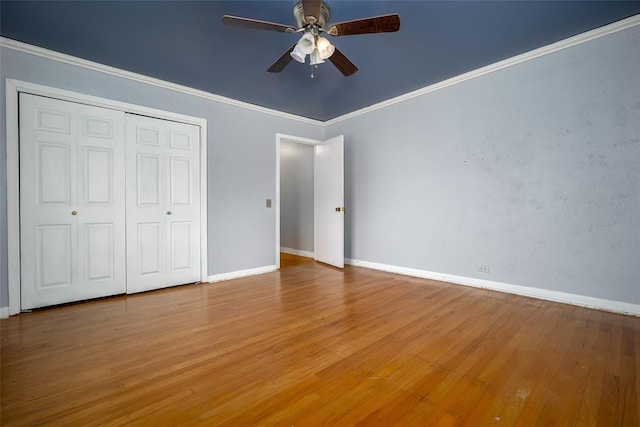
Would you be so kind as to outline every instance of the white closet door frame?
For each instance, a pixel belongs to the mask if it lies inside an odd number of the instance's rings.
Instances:
[[[200,127],[200,233],[201,237],[200,246],[200,281],[208,280],[207,261],[207,141],[207,123],[206,119],[199,118],[102,98],[13,79],[6,79],[6,136],[7,148],[7,241],[9,300],[9,315],[20,313],[20,294],[21,290],[20,275],[20,235],[19,231],[20,217],[19,166],[19,125],[18,94],[23,93],[43,96],[100,107],[196,125]]]

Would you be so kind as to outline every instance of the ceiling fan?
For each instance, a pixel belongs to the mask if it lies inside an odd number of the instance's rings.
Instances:
[[[290,33],[303,33],[299,41],[291,47],[271,65],[267,71],[275,73],[280,72],[294,59],[305,64],[306,56],[310,55],[310,65],[315,66],[329,59],[344,76],[349,76],[358,71],[358,67],[354,64],[338,49],[333,46],[323,35],[340,36],[389,32],[399,31],[400,25],[400,18],[398,14],[391,14],[342,22],[326,26],[330,15],[329,7],[321,0],[300,0],[294,7],[293,12],[298,28],[292,26],[253,19],[226,15],[222,16],[222,23],[230,26]]]

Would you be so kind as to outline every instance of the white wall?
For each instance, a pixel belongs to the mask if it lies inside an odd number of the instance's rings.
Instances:
[[[265,198],[275,199],[275,149],[274,138],[277,132],[322,140],[324,129],[319,123],[304,119],[299,119],[252,110],[81,67],[1,46],[0,124],[5,125],[5,79],[10,78],[134,104],[203,118],[208,121],[208,268],[210,275],[275,265],[275,208],[265,208]],[[8,307],[6,211],[6,135],[4,129],[0,135],[0,214],[0,307]]]
[[[280,186],[281,234],[280,247],[314,253],[314,146],[290,141],[285,139],[280,141]]]
[[[324,138],[344,133],[346,144],[346,256],[352,259],[506,283],[635,304],[640,304],[640,26],[631,28],[386,107],[330,124]],[[478,265],[490,266],[490,274],[478,272]]]

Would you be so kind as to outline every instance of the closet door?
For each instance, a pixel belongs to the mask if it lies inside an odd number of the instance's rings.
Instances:
[[[20,184],[21,258],[21,308],[27,309],[123,293],[126,291],[125,246],[124,113],[116,111],[20,93]]]
[[[126,118],[127,155],[127,293],[133,293],[175,285],[200,281],[200,208],[199,185],[199,127],[175,122],[128,114]]]

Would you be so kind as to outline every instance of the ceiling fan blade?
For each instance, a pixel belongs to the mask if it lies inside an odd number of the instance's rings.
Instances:
[[[341,36],[359,34],[365,34],[389,32],[394,32],[399,30],[400,26],[400,18],[398,14],[391,14],[381,16],[366,18],[338,23],[331,25],[327,31],[327,33],[333,36]]]
[[[302,4],[303,8],[304,16],[310,24],[316,23],[319,21],[321,5],[321,0],[302,0]],[[312,17],[312,19],[309,18]]]
[[[290,54],[293,50],[297,44],[294,44],[280,57],[271,65],[267,71],[273,73],[278,73],[282,71],[293,59]]]
[[[353,74],[358,71],[358,67],[349,60],[339,49],[335,48],[335,51],[329,59],[344,76],[347,77]]]
[[[221,20],[223,24],[236,27],[252,29],[265,30],[291,33],[296,32],[296,29],[292,26],[281,24],[258,20],[247,18],[232,16],[228,15],[224,15]]]

